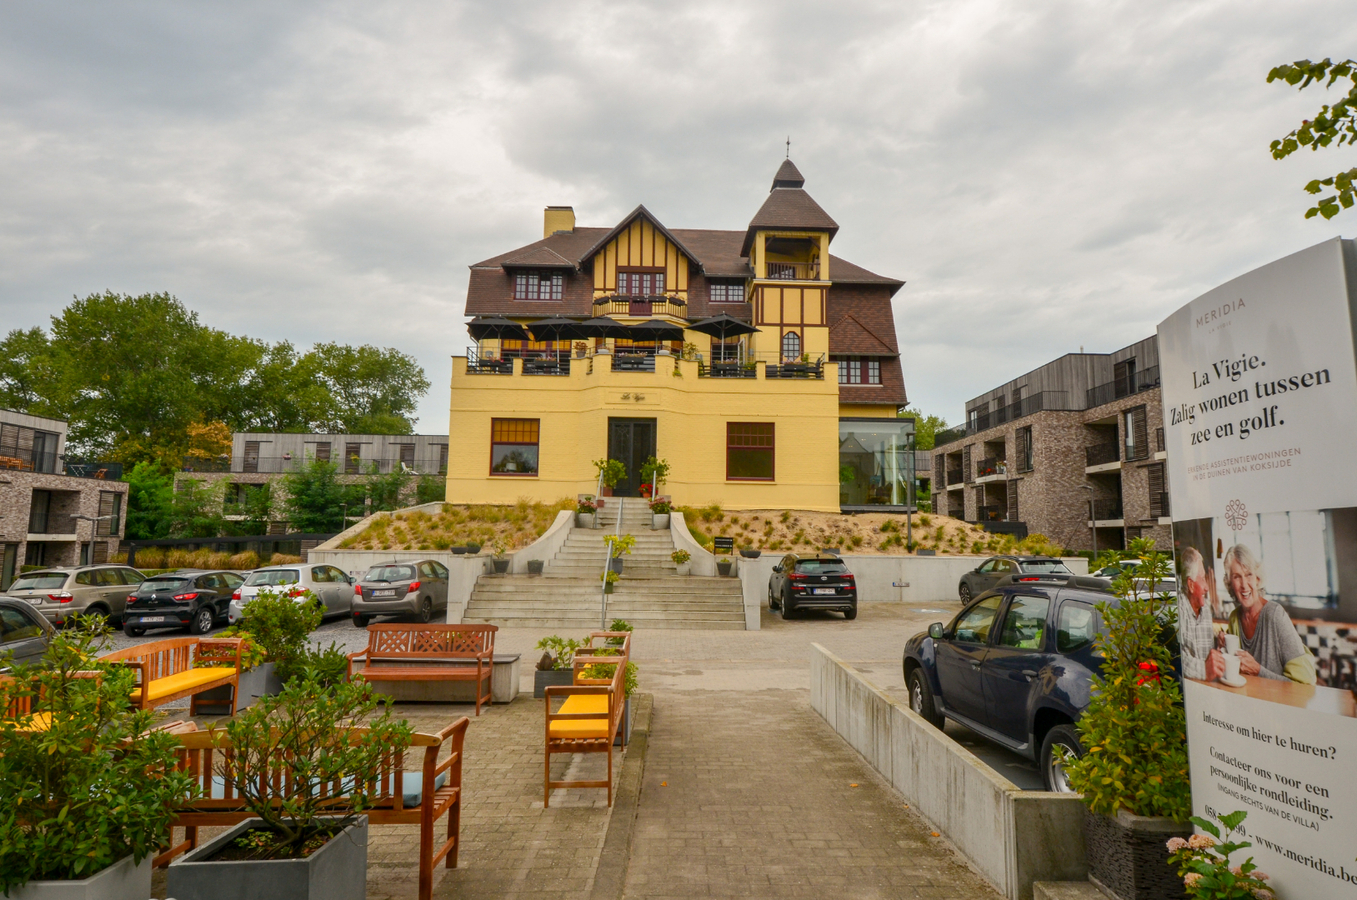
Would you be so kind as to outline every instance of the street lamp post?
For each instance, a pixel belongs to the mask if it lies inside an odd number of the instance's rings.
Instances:
[[[1089,519],[1091,528],[1094,559],[1096,563],[1098,552],[1097,545],[1096,522],[1092,493],[1090,493],[1089,500]],[[1083,489],[1092,492],[1094,487],[1086,484],[1082,485]]]
[[[87,551],[92,546],[96,522],[114,520],[116,517],[112,515],[98,516],[93,517],[81,514],[75,514],[72,518],[76,520],[90,522],[92,531],[90,541],[84,544],[84,550]],[[90,556],[88,552],[82,552],[81,556],[84,558],[81,565],[90,563]]]

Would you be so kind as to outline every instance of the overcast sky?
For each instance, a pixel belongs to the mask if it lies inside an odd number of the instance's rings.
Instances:
[[[1339,233],[1357,234],[1357,213],[1305,222],[1304,182],[1357,164],[1349,147],[1273,162],[1267,146],[1317,109],[1325,93],[1264,83],[1270,66],[1294,59],[1357,56],[1357,21],[1351,1],[1097,2],[950,0],[943,2],[399,2],[68,3],[46,0],[0,6],[0,329],[45,325],[75,294],[170,291],[216,328],[299,345],[335,341],[396,347],[417,357],[435,385],[419,408],[419,431],[446,434],[450,356],[467,344],[463,311],[468,264],[540,238],[543,206],[573,204],[581,225],[609,226],[640,202],[671,227],[743,229],[763,200],[788,138],[811,195],[841,224],[835,254],[908,283],[894,299],[910,402],[958,422],[965,400],[1067,351],[1110,351],[1148,335],[1168,312],[1228,278]]]

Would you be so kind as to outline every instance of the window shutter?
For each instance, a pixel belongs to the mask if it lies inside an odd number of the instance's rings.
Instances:
[[[358,474],[360,470],[361,443],[346,443],[345,450],[344,470],[345,474]]]
[[[1159,518],[1165,515],[1164,509],[1165,487],[1165,470],[1163,462],[1147,467],[1148,481],[1150,518]]]
[[[330,461],[331,445],[327,442],[315,444],[315,459],[318,461]]]
[[[413,468],[415,460],[415,444],[401,444],[399,452],[399,459],[401,463],[408,467]]]
[[[260,442],[256,441],[251,441],[245,443],[245,450],[243,468],[244,472],[250,473],[258,471],[260,448]]]
[[[933,461],[934,477],[933,482],[936,487],[941,487],[945,485],[945,455],[935,451],[933,455]]]
[[[1127,459],[1143,459],[1148,456],[1149,446],[1147,438],[1147,424],[1146,409],[1143,405],[1131,410],[1132,433],[1128,440],[1128,447],[1131,451],[1128,455]]]
[[[972,449],[970,445],[963,449],[963,478],[965,484],[970,484],[974,482],[974,472],[972,464]]]
[[[1018,491],[1018,481],[1010,481],[1007,486],[1007,521],[1011,522],[1015,522],[1019,521]]]
[[[1017,466],[1018,470],[1023,472],[1030,471],[1029,458],[1029,449],[1030,433],[1027,427],[1017,429],[1015,436],[1015,447],[1017,458]]]

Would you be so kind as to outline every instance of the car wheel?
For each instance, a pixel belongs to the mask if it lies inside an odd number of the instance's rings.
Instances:
[[[194,613],[189,626],[190,633],[200,635],[208,633],[211,629],[215,621],[215,613],[213,608],[209,605],[200,606]]]
[[[795,612],[788,597],[784,595],[781,599],[779,606],[782,619],[787,620],[793,618]]]
[[[768,593],[768,606],[770,611],[777,611],[779,608],[771,582],[770,583]]]
[[[147,629],[144,627],[125,624],[123,628],[124,634],[130,637],[141,637],[145,635]]]
[[[972,595],[968,584],[962,583],[959,589],[959,595],[960,601],[963,606],[970,602]]]
[[[923,718],[930,724],[942,730],[944,723],[943,717],[936,712],[933,693],[922,670],[916,669],[910,673],[908,680],[909,701],[911,710]]]
[[[360,628],[366,628],[368,621],[368,617],[356,614],[352,617],[352,621],[355,627]]]
[[[92,605],[85,610],[81,615],[92,617],[98,617],[104,626],[110,624],[110,613],[106,608],[96,605]]]
[[[429,598],[424,598],[421,603],[419,611],[419,619],[421,623],[430,623],[433,611],[432,602]]]
[[[845,620],[855,620],[857,616],[857,607],[852,608],[844,612],[844,616]]]
[[[1047,791],[1063,793],[1074,793],[1069,784],[1063,760],[1065,751],[1075,758],[1082,758],[1085,752],[1073,725],[1064,724],[1055,726],[1048,731],[1042,743],[1041,756],[1041,763],[1043,778]]]

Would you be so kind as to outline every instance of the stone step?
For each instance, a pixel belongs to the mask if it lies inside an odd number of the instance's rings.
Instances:
[[[642,593],[652,595],[743,597],[740,583],[734,579],[699,578],[671,576],[667,578],[647,579],[621,579],[617,582],[619,594]],[[539,578],[533,584],[517,583],[502,584],[487,578],[477,584],[474,593],[482,595],[532,596],[538,594],[573,594],[581,592],[597,593],[601,585],[600,579],[567,581],[563,579],[553,579],[544,586]]]

